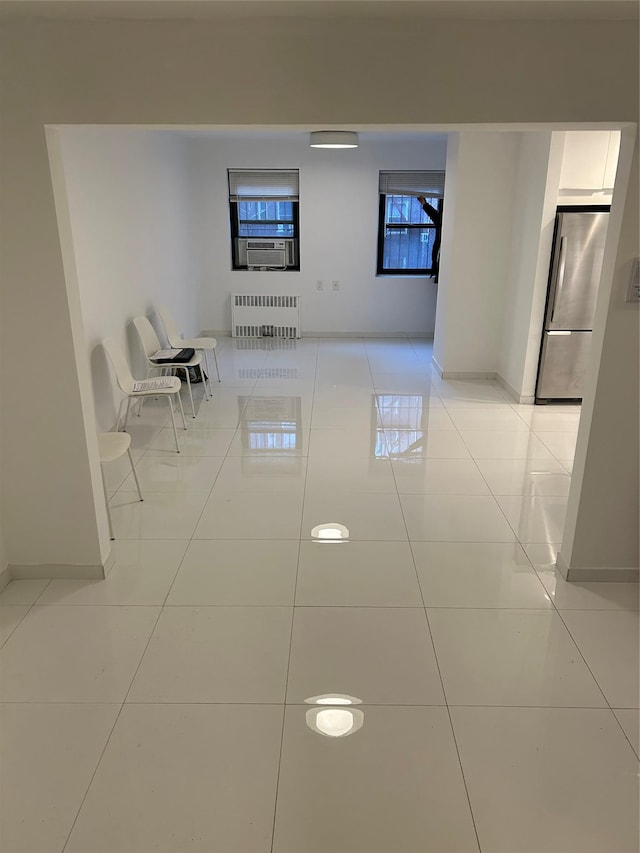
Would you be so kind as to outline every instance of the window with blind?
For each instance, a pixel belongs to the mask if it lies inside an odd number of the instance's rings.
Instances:
[[[444,171],[385,171],[380,173],[379,184],[379,216],[377,275],[412,275],[433,276],[437,282],[439,266],[439,257],[444,189]]]
[[[299,170],[255,169],[228,169],[229,201],[232,250],[232,270],[299,270]]]

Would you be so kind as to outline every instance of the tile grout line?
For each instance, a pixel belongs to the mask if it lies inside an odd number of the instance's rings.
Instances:
[[[286,673],[284,687],[284,699],[282,707],[282,723],[280,737],[280,746],[278,756],[278,765],[276,774],[272,824],[271,831],[271,840],[269,849],[272,853],[275,841],[275,836],[279,789],[286,718],[286,704],[291,660],[295,615],[296,600],[300,563],[300,558],[302,542],[302,526],[304,522],[304,508],[306,492],[306,486],[309,456],[307,452],[305,471],[305,479],[302,494],[302,501],[299,530],[298,549],[291,613],[291,623]],[[319,348],[316,343],[316,356],[314,374],[314,390],[311,400],[310,424],[312,422]]]
[[[570,637],[593,680],[598,688],[606,704],[606,708],[600,708],[600,710],[604,710],[608,709],[612,714],[629,745],[636,756],[639,757],[636,751],[606,695],[604,691],[586,659],[579,644],[572,634],[570,629],[563,617],[562,612],[556,605],[555,601],[549,596],[552,608],[560,619],[565,629]],[[587,610],[581,609],[576,612],[637,612],[624,610],[618,611],[609,609],[593,610]],[[527,559],[532,566],[541,583],[536,567],[523,546],[523,550]]]
[[[161,615],[163,608],[159,605],[157,616],[139,660],[119,709],[94,769],[66,838],[65,842],[60,853],[65,853],[68,844],[87,797],[108,746],[120,717],[125,707],[127,698],[131,689],[150,643]]]
[[[438,673],[451,733],[457,757],[474,831],[479,853],[481,853],[481,848],[476,821],[472,806],[467,783],[456,737],[440,665],[437,654],[432,630],[421,584],[416,564],[412,541],[411,541],[399,492],[398,497],[403,518],[416,579],[422,602],[425,620]],[[397,481],[395,477],[395,472],[391,465],[397,492],[398,490]]]
[[[100,766],[116,726],[124,708],[145,655],[153,637],[165,605],[163,604],[158,607],[158,613],[129,685],[110,731],[83,796],[61,851],[63,853],[66,849],[92,784]],[[190,545],[193,540],[193,535],[204,510],[204,506],[193,529],[192,534],[189,538],[180,563],[164,600],[166,602],[183,562]],[[208,494],[210,495],[221,469],[220,467]]]
[[[27,606],[28,609],[18,621],[10,633],[0,645],[0,649],[4,648],[9,641],[15,634],[20,625],[22,624],[46,589],[53,579],[49,578],[43,589],[32,604],[28,605],[0,605],[1,606]],[[11,579],[10,583],[15,579]],[[14,580],[20,580],[19,578]]]

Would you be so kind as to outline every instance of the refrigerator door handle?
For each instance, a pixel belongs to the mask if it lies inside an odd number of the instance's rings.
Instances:
[[[566,258],[566,236],[562,236],[560,242],[558,270],[554,298],[554,302],[551,317],[551,322],[553,322],[555,313],[560,301],[564,281]]]

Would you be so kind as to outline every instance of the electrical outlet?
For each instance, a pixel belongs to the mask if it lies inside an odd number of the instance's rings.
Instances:
[[[316,290],[321,291],[324,289],[324,285],[322,280],[317,280],[316,283]]]
[[[338,291],[340,288],[340,284],[339,280],[333,280],[332,283],[332,290],[334,291]]]

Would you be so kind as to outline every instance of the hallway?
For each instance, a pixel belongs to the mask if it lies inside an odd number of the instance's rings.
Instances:
[[[219,339],[221,378],[212,402],[201,400],[176,455],[166,405],[149,403],[130,428],[144,499],[140,504],[125,458],[106,470],[115,532],[116,564],[106,580],[13,580],[0,595],[0,768],[0,849],[5,853],[389,853],[634,853],[638,848],[638,584],[566,584],[552,566],[561,539],[580,409],[515,405],[496,382],[440,380],[431,368],[431,343],[424,340],[314,339],[288,340]],[[311,536],[322,523],[347,532],[339,542]]]

